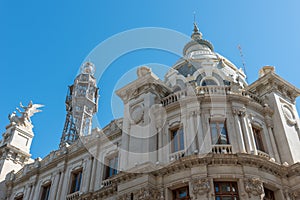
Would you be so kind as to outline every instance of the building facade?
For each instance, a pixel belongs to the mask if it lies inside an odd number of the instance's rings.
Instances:
[[[165,80],[161,80],[147,67],[140,67],[137,71],[137,79],[115,92],[122,99],[124,106],[124,118],[114,120],[102,129],[96,128],[91,131],[91,120],[98,108],[98,89],[93,75],[94,67],[92,63],[86,63],[72,85],[66,99],[67,115],[59,149],[50,153],[45,158],[32,160],[30,156],[30,146],[33,135],[31,121],[26,124],[11,119],[0,144],[1,199],[11,200],[89,199],[128,200],[179,200],[184,199],[215,200],[293,200],[300,199],[300,122],[294,100],[300,95],[300,90],[276,74],[274,67],[266,66],[262,68],[256,81],[248,86],[245,74],[227,59],[215,52],[212,44],[203,38],[195,23],[191,41],[184,46],[182,58],[165,74]]]

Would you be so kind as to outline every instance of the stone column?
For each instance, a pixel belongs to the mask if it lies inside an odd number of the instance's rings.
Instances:
[[[86,166],[87,172],[85,184],[86,183],[85,193],[86,191],[87,193],[90,189],[90,182],[93,168],[94,158],[95,157],[90,156],[89,159],[88,164]],[[88,168],[89,166],[89,170]]]
[[[271,144],[274,154],[275,160],[280,163],[281,161],[278,151],[278,150],[275,140],[274,134],[272,129],[272,125],[270,120],[267,121],[267,125],[268,133],[270,138]]]
[[[202,123],[201,116],[201,112],[199,111],[197,111],[196,116],[196,127],[195,131],[197,131],[198,147],[199,154],[203,152],[204,142],[203,128]]]
[[[30,195],[31,195],[32,185],[33,184],[29,184],[26,186],[24,199],[29,199]]]
[[[95,184],[96,172],[98,165],[98,161],[95,157],[94,159],[92,168],[92,172],[90,182],[90,186],[89,191],[94,191],[95,189]]]
[[[59,188],[59,184],[61,177],[61,173],[59,170],[58,173],[56,175],[55,180],[52,186],[54,189],[55,190],[51,190],[54,192],[51,192],[49,199],[57,199],[57,195]]]
[[[188,134],[188,137],[186,137],[190,140],[187,141],[190,146],[189,145],[190,152],[191,150],[190,154],[193,154],[196,149],[197,149],[196,144],[197,136],[195,128],[195,124],[194,119],[195,112],[190,112],[189,116],[189,120],[188,121],[190,122],[188,122],[190,129],[186,134]]]
[[[203,117],[201,118],[205,120],[204,124],[205,122],[203,129],[203,146],[201,154],[202,153],[207,153],[211,152],[212,148],[211,134],[210,130],[209,123],[210,114],[207,113],[207,114],[200,115]]]
[[[253,150],[254,155],[258,155],[257,149],[256,145],[253,131],[251,123],[249,118],[247,116],[246,119],[248,126],[251,140],[250,140],[252,144]]]
[[[246,153],[245,145],[244,141],[243,134],[241,126],[241,123],[238,115],[239,113],[237,109],[235,108],[233,108],[232,112],[233,112],[235,124],[236,132],[238,143],[239,151],[243,153]]]
[[[61,199],[62,187],[62,186],[64,179],[65,174],[63,170],[60,172],[60,175],[61,173],[59,182],[58,187],[57,194],[56,198],[59,199]]]
[[[243,124],[244,131],[245,134],[246,146],[248,153],[252,153],[252,151],[254,155],[257,155],[257,151],[254,139],[251,123],[250,125],[248,117],[246,113],[246,109],[244,107],[240,112]]]

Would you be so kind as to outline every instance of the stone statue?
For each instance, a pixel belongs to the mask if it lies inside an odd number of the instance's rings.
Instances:
[[[40,112],[42,111],[37,108],[43,107],[45,105],[37,104],[33,104],[31,100],[27,106],[23,106],[21,102],[20,103],[20,107],[25,111],[22,111],[18,108],[15,109],[21,114],[20,118],[18,115],[17,117],[16,111],[12,112],[12,114],[9,114],[8,119],[9,117],[10,123],[15,124],[27,126],[29,124],[31,124],[31,120],[30,117],[32,117],[35,113]]]

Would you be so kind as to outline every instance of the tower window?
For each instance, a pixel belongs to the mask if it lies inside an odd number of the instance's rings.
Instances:
[[[179,188],[175,190],[173,190],[173,200],[188,200],[190,199],[189,194],[189,187],[187,186],[185,187]]]
[[[275,200],[274,192],[266,188],[264,188],[264,194],[265,192],[264,200]]]
[[[179,151],[184,150],[184,135],[183,128],[179,128],[171,130],[171,145],[172,151],[173,153]]]
[[[82,177],[82,169],[75,172],[72,172],[71,177],[71,184],[70,193],[72,193],[76,192],[80,190],[81,181]]]
[[[42,186],[42,191],[41,200],[48,200],[50,195],[50,190],[51,184],[47,184],[47,185]]]
[[[107,164],[105,173],[105,177],[106,179],[112,176],[117,174],[118,172],[118,155],[115,156],[111,158],[107,159]]]
[[[226,125],[225,122],[227,121],[212,121],[211,120],[210,125],[212,140],[212,144],[229,144],[229,141],[227,131]]]
[[[262,138],[261,129],[259,129],[255,127],[252,126],[252,129],[255,141],[256,147],[258,150],[265,152],[265,151]]]
[[[239,200],[239,197],[237,183],[235,182],[214,182],[215,199],[218,200]]]

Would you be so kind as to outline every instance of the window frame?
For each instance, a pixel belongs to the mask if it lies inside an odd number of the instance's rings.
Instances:
[[[119,157],[118,153],[115,153],[115,154],[108,156],[105,158],[105,166],[104,175],[104,179],[107,179],[118,174],[119,172],[118,168],[119,166]],[[112,161],[113,159],[113,168],[110,164],[110,161]]]
[[[255,145],[256,145],[256,149],[263,152],[266,152],[266,148],[265,147],[262,132],[263,134],[263,129],[252,124],[252,131],[254,139]]]
[[[180,187],[173,190],[172,191],[172,199],[175,200],[189,200],[190,198],[189,190],[189,186],[188,185],[186,186]],[[184,190],[184,188],[187,195],[184,197],[180,198],[179,195],[180,191]]]
[[[263,199],[264,200],[275,200],[276,199],[275,196],[275,192],[274,191],[269,189],[265,187],[264,186],[264,191],[265,195]],[[270,194],[269,198],[266,197],[267,194]]]
[[[228,134],[227,125],[227,119],[210,119],[209,121],[209,125],[211,136],[211,141],[212,145],[230,145],[230,142]],[[214,142],[214,135],[212,125],[213,124],[217,125],[216,126],[216,130],[217,142]],[[222,136],[221,138],[222,134],[223,136],[222,131],[224,128],[226,135],[226,143],[222,143]],[[220,128],[220,124],[223,124],[223,128],[222,128]]]
[[[170,129],[171,149],[171,153],[174,153],[185,150],[185,136],[183,126],[177,126]]]
[[[222,200],[223,197],[231,197],[233,200],[233,197],[237,197],[235,198],[238,200],[240,199],[239,194],[238,182],[236,181],[215,181],[213,182],[214,186],[215,199],[218,200],[218,196],[220,200]],[[221,188],[222,188],[222,184],[229,184],[230,186],[230,192],[223,192]],[[216,191],[216,185],[218,185],[219,191]],[[234,185],[236,190],[237,191],[233,191],[232,189]]]
[[[80,191],[82,183],[81,184],[82,180],[83,170],[82,168],[79,169],[71,172],[70,186],[69,193],[70,194]],[[79,175],[79,182],[77,176]]]
[[[45,184],[41,186],[41,193],[40,200],[49,200],[51,188],[51,182],[46,184]]]

